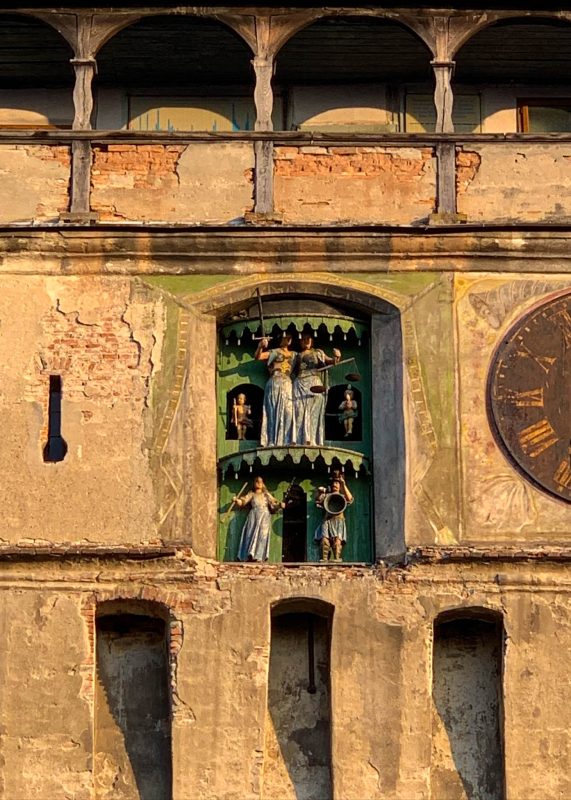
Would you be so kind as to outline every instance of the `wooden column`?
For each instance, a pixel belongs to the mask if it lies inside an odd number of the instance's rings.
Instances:
[[[434,100],[436,111],[436,122],[435,133],[450,133],[454,132],[454,127],[452,118],[453,104],[453,94],[451,84],[451,80],[455,65],[453,61],[435,61],[431,62],[435,77],[435,83]]]
[[[86,221],[90,214],[90,197],[91,163],[92,159],[91,144],[90,140],[75,140],[72,145],[71,210],[72,219],[79,219],[86,216]],[[71,62],[75,70],[75,85],[73,95],[75,113],[73,125],[73,130],[90,130],[93,105],[92,81],[96,71],[96,62],[94,58],[74,58]]]
[[[439,142],[436,146],[437,178],[437,215],[456,215],[456,146],[454,142]]]
[[[456,213],[456,150],[454,142],[440,142],[436,147],[437,175],[437,205],[435,222],[440,221],[449,221]],[[452,117],[453,107],[453,95],[451,80],[455,65],[454,61],[441,61],[435,60],[431,62],[435,77],[434,101],[436,112],[436,133],[454,133],[454,126]]]
[[[255,213],[260,214],[272,214],[274,209],[273,186],[274,165],[273,160],[273,141],[257,141],[255,145]],[[273,72],[273,58],[267,55],[255,57],[252,62],[256,80],[254,92],[254,98],[256,110],[255,131],[273,131],[272,119],[273,99],[273,93],[271,83]]]

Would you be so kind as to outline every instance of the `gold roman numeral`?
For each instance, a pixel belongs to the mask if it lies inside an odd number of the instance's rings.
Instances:
[[[561,462],[554,475],[554,481],[562,488],[571,488],[571,467],[570,458],[566,458]]]
[[[520,343],[517,353],[521,356],[531,358],[547,375],[552,365],[556,362],[556,357],[538,356],[531,351],[524,343]]]
[[[530,426],[519,433],[519,439],[520,445],[524,453],[530,457],[535,458],[547,449],[558,442],[559,438],[546,418]]]
[[[504,400],[516,407],[538,407],[542,408],[544,405],[544,390],[542,386],[541,388],[523,391],[519,391],[508,388],[505,392],[498,396],[498,400]]]

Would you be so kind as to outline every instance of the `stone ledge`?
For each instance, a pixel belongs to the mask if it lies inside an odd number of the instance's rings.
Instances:
[[[0,545],[0,561],[37,560],[62,559],[108,559],[145,560],[177,556],[177,548],[169,546],[132,546],[78,545],[27,545]]]
[[[548,545],[527,547],[521,546],[461,546],[445,547],[427,546],[407,549],[405,560],[406,565],[413,565],[417,563],[466,562],[506,561],[508,562],[521,561],[567,562],[571,561],[571,546],[552,546]]]

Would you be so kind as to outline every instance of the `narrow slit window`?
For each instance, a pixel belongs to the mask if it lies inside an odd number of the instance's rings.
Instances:
[[[44,461],[50,463],[63,461],[67,452],[67,444],[61,434],[61,411],[62,389],[62,380],[60,375],[51,375],[49,383],[48,429],[48,439],[43,452]]]

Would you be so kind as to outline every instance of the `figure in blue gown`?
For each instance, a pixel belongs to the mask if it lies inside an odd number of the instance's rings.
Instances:
[[[271,527],[271,515],[281,509],[285,508],[285,503],[276,500],[267,489],[262,478],[258,476],[254,478],[252,491],[240,498],[234,496],[233,501],[240,509],[249,505],[250,509],[243,528],[239,546],[238,561],[268,561]]]
[[[340,350],[333,349],[333,358],[326,355],[322,349],[313,349],[313,338],[309,335],[303,335],[301,341],[301,350],[296,356],[293,368],[294,443],[300,445],[322,446],[325,441],[325,417],[326,395],[323,377],[324,373],[323,368],[336,363],[341,357]],[[311,389],[317,388],[322,390],[316,392]]]
[[[293,443],[293,408],[291,375],[296,354],[288,348],[291,343],[291,336],[284,334],[278,348],[268,350],[269,339],[262,338],[254,356],[258,360],[266,361],[270,376],[265,386],[260,443],[262,447],[287,446]]]

